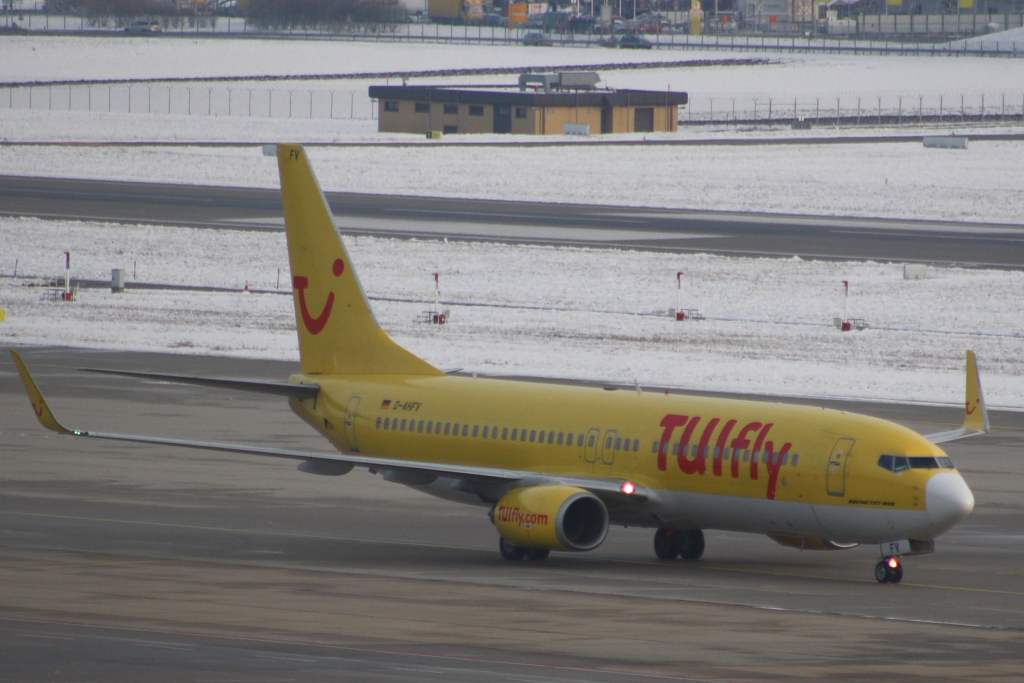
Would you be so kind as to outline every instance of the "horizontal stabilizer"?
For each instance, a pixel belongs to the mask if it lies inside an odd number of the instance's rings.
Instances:
[[[294,384],[290,383],[228,378],[210,378],[139,372],[88,368],[80,368],[82,371],[154,380],[228,389],[306,399],[315,397],[320,391],[319,385],[311,384]]]

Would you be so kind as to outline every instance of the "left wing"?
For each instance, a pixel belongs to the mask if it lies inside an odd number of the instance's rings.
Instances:
[[[988,433],[990,425],[980,380],[975,353],[969,349],[966,353],[966,379],[965,416],[963,426],[957,429],[925,435],[931,442],[937,444]]]
[[[263,447],[70,429],[60,422],[49,407],[17,351],[10,351],[38,421],[46,428],[63,435],[117,441],[173,446],[305,461],[304,471],[325,474],[343,474],[354,466],[370,468],[379,471],[414,472],[439,476],[469,479],[476,483],[506,485],[510,488],[547,484],[578,486],[608,500],[630,501],[638,503],[648,500],[647,492],[625,480],[569,477],[562,477],[534,472],[417,461],[336,453],[267,448]],[[174,380],[172,376],[117,372],[111,373]],[[222,379],[215,386],[225,386]],[[297,387],[310,385],[287,385]]]

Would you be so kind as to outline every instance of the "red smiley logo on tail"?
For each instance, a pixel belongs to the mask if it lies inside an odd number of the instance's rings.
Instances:
[[[974,413],[977,407],[978,402],[974,402],[976,403],[976,405],[972,407],[971,402],[968,401],[966,404],[966,411],[967,415],[970,415]]]
[[[305,297],[305,291],[309,285],[308,278],[296,275],[293,279],[293,286],[298,291],[300,310],[306,329],[313,335],[319,334],[325,327],[331,314],[335,297],[333,292],[329,293],[323,310],[318,317],[312,316],[308,309]],[[339,277],[344,273],[345,263],[340,259],[335,259],[332,268],[335,277]]]

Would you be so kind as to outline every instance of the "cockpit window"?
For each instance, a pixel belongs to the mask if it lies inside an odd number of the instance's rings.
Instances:
[[[878,462],[879,467],[892,472],[896,473],[911,469],[953,469],[953,464],[950,458],[946,457],[918,456],[903,456],[881,455]]]

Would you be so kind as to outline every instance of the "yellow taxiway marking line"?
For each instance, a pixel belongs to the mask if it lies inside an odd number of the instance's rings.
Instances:
[[[393,545],[491,553],[489,549],[405,541],[382,540],[266,530],[258,530],[126,520],[10,511],[0,510],[0,514],[101,522],[184,529],[190,529],[231,533],[262,534],[286,537],[330,540],[385,545]],[[705,567],[710,570],[792,578],[808,578],[856,583],[875,583],[871,580],[785,572],[777,572],[762,570],[740,569],[717,565]],[[922,588],[1011,595],[1024,595],[1023,591],[1016,591],[924,584],[904,583],[900,585]],[[658,563],[610,559],[613,562],[657,567]],[[139,560],[138,563],[164,561],[168,561],[168,558],[148,560]]]

